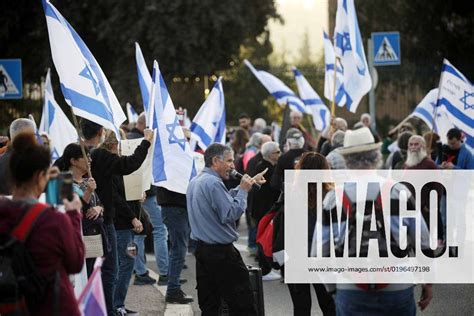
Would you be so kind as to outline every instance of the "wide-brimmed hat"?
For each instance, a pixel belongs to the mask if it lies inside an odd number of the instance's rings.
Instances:
[[[346,131],[344,141],[344,146],[338,149],[339,153],[344,155],[363,152],[375,150],[381,147],[382,143],[376,143],[373,136],[371,132],[368,127],[364,127],[356,130],[350,130]]]

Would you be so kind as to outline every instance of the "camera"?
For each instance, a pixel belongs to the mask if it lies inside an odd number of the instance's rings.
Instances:
[[[51,205],[59,205],[63,204],[63,199],[66,199],[70,201],[73,199],[73,177],[71,172],[61,172],[58,177],[50,179],[47,185],[46,190],[46,202]]]

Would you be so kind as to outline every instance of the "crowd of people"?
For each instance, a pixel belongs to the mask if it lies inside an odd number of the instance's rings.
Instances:
[[[181,274],[188,250],[195,254],[198,302],[203,315],[217,315],[225,303],[231,315],[256,315],[247,269],[240,253],[233,245],[239,238],[239,221],[244,214],[248,228],[248,253],[257,257],[264,281],[279,280],[284,276],[284,265],[268,262],[257,242],[259,223],[271,210],[284,215],[284,194],[285,170],[298,169],[474,169],[474,159],[469,149],[464,145],[462,132],[457,129],[448,130],[446,144],[441,144],[439,135],[430,132],[420,136],[412,125],[406,124],[383,140],[372,127],[370,115],[366,114],[350,129],[345,119],[336,117],[317,139],[302,124],[303,114],[291,111],[289,128],[278,133],[260,117],[253,122],[247,114],[239,115],[239,125],[230,136],[227,144],[214,144],[194,155],[199,174],[190,181],[186,195],[152,185],[141,200],[127,201],[123,177],[137,170],[146,158],[153,138],[153,131],[146,128],[144,113],[140,115],[136,124],[130,130],[122,130],[121,139],[144,138],[131,156],[120,155],[114,133],[91,121],[81,119],[83,146],[74,142],[67,146],[62,156],[52,164],[50,151],[45,142],[39,140],[34,123],[28,119],[17,119],[10,125],[10,144],[0,156],[0,195],[11,196],[11,199],[0,199],[0,233],[9,232],[34,206],[41,205],[45,210],[25,243],[35,265],[47,284],[41,300],[32,307],[35,315],[51,315],[56,308],[61,314],[80,315],[68,275],[80,272],[85,261],[88,277],[92,273],[95,257],[87,254],[87,240],[82,237],[99,236],[102,244],[102,253],[94,256],[103,256],[102,281],[108,315],[134,315],[124,304],[132,275],[136,285],[154,284],[167,285],[166,302],[176,304],[188,304],[194,300],[181,290]],[[350,315],[370,311],[381,314],[416,314],[413,285],[389,285],[380,290],[369,291],[355,285],[338,284],[335,288],[321,284],[287,284],[296,315],[311,315],[311,286],[315,289],[319,305],[324,315]],[[73,175],[73,200],[63,200],[65,213],[38,201],[49,179],[57,175],[58,171],[68,171]],[[149,275],[145,262],[145,236],[152,236],[159,278],[155,280]],[[311,246],[316,219],[316,202],[309,200],[308,256],[315,245]],[[323,216],[335,207],[334,188],[328,186],[323,189]],[[422,311],[432,299],[431,285],[425,283],[419,304]],[[438,243],[442,246],[444,242],[443,231],[438,229]],[[234,169],[241,174],[240,178],[231,176]],[[188,141],[190,137],[189,130],[183,128]]]

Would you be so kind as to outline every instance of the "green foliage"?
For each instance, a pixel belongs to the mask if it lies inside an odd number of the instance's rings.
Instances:
[[[238,1],[228,0],[215,1],[209,0],[136,0],[132,1],[98,0],[53,0],[52,2],[64,16],[85,42],[98,61],[122,104],[129,100],[136,105],[142,104],[137,80],[134,43],[138,41],[150,70],[154,59],[158,60],[160,68],[171,91],[180,91],[179,95],[172,95],[176,105],[190,105],[193,113],[203,100],[201,86],[195,79],[231,70],[239,63],[242,48],[248,46],[258,52],[262,59],[266,59],[265,53],[271,52],[271,46],[268,40],[267,23],[270,18],[279,18],[276,12],[274,0],[242,0]],[[5,58],[23,58],[23,82],[39,82],[52,62],[45,19],[41,1],[13,0],[2,0],[0,4],[0,12],[9,12],[0,16],[0,57]],[[174,77],[190,78],[188,86],[173,87],[172,81]],[[24,101],[6,101],[1,103],[13,106]],[[63,104],[60,92],[56,89],[55,94],[58,101]],[[57,87],[56,76],[53,71],[53,86]],[[242,105],[243,101],[237,101],[237,109]]]
[[[399,0],[394,1],[374,0],[370,1],[356,1],[359,24],[363,37],[368,38],[371,32],[392,31],[400,31],[402,63],[400,67],[378,67],[380,78],[391,80],[405,86],[412,86],[414,82],[427,91],[438,84],[442,62],[445,57],[470,79],[474,80],[474,65],[472,61],[472,47],[474,47],[474,38],[471,33],[474,28],[474,4],[472,0],[451,0],[407,1]]]

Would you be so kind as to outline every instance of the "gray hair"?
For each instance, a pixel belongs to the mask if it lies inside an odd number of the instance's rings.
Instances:
[[[339,130],[346,131],[348,126],[347,121],[344,119],[339,117],[335,117],[333,122],[335,130]]]
[[[297,139],[291,138],[287,139],[287,142],[289,149],[300,149],[304,147],[305,141],[304,137],[301,137]]]
[[[259,118],[255,119],[254,123],[254,127],[263,130],[267,125],[266,121],[262,118]]]
[[[10,128],[10,136],[12,143],[16,136],[28,129],[31,129],[34,134],[36,131],[36,127],[35,123],[31,120],[26,118],[18,118],[11,123]]]
[[[223,145],[219,143],[213,143],[208,147],[204,153],[205,168],[206,167],[211,167],[213,162],[213,158],[216,157],[223,160],[226,153],[233,153],[233,152],[232,148],[226,145]]]
[[[347,169],[379,169],[382,164],[382,155],[379,149],[368,151],[349,154],[343,155],[344,159],[346,163]]]
[[[252,135],[249,140],[247,144],[246,143],[246,147],[254,146],[256,147],[260,147],[261,145],[261,138],[263,135],[262,133],[258,132],[257,132],[253,134]]]
[[[334,148],[337,147],[343,146],[344,142],[345,134],[345,132],[341,130],[338,130],[333,134],[331,138],[331,142]]]
[[[269,141],[271,142],[267,142],[262,146],[261,151],[262,157],[266,159],[267,158],[276,150],[279,149],[279,145],[277,142]]]
[[[302,119],[303,115],[301,112],[295,111],[291,111],[289,116],[290,118],[297,117],[301,117]]]

